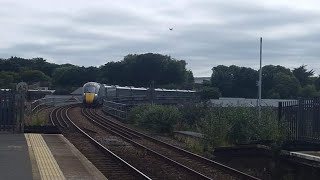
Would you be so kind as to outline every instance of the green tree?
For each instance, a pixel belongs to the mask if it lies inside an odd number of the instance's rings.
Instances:
[[[221,90],[222,96],[231,97],[242,97],[251,98],[256,97],[257,91],[256,83],[258,76],[258,72],[250,68],[243,67],[239,67],[234,65],[228,67],[226,66],[219,65],[219,66],[213,68],[213,73],[211,79],[212,86],[219,88]]]
[[[54,85],[59,86],[67,86],[72,87],[72,86],[76,87],[83,86],[84,83],[91,81],[97,81],[99,72],[98,73],[98,68],[94,67],[87,67],[89,68],[75,66],[71,66],[67,65],[68,66],[61,67],[54,70],[52,78],[53,78]]]
[[[262,68],[262,97],[265,98],[292,98],[297,97],[300,86],[299,80],[294,76],[290,69],[280,66],[267,65]]]
[[[130,54],[124,57],[123,61],[115,62],[110,62],[101,67],[100,68],[103,81],[112,84],[127,85],[140,86],[144,86],[148,87],[153,82],[158,86],[162,85],[175,84],[182,84],[194,81],[193,80],[193,76],[191,72],[186,69],[186,62],[183,60],[176,60],[168,56],[163,55],[159,54],[148,53],[146,54]]]
[[[11,88],[11,83],[15,82],[14,81],[14,78],[10,73],[6,72],[0,72],[0,88]]]
[[[318,76],[315,80],[314,82],[315,86],[318,91],[320,90],[320,76]]]
[[[318,97],[320,95],[315,86],[313,85],[309,85],[311,84],[307,85],[306,86],[301,88],[299,92],[299,96],[302,97]]]
[[[220,65],[215,67],[211,70],[213,71],[211,78],[211,82],[212,86],[219,88],[222,94],[222,96],[226,96],[231,97],[233,96],[233,89],[232,85],[233,81],[233,72],[230,71],[228,67],[223,65]]]
[[[42,72],[38,70],[26,70],[21,73],[21,79],[26,82],[28,83],[41,82],[46,81],[50,81],[50,77],[46,75]]]
[[[278,92],[281,98],[292,98],[297,97],[299,88],[300,88],[300,84],[296,77],[286,74],[282,72],[278,72],[280,73],[275,74],[274,79],[274,87],[271,89],[275,92]]]
[[[200,93],[200,98],[203,100],[217,99],[222,96],[221,95],[221,94],[218,88],[212,87],[204,87],[200,90],[199,95]]]
[[[310,81],[310,77],[314,75],[314,71],[312,70],[308,71],[306,68],[306,65],[303,65],[297,68],[294,68],[294,70],[292,72],[294,75],[299,81],[302,87],[307,86],[305,85],[310,84],[311,80]]]

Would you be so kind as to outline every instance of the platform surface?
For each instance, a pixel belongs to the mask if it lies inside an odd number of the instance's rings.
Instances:
[[[23,134],[0,134],[0,179],[9,180],[32,180],[32,169],[29,156],[27,143]]]
[[[0,134],[0,179],[13,180],[54,180],[74,180],[78,179],[85,180],[103,180],[107,178],[89,161],[82,155],[80,151],[76,148],[62,135],[56,134],[52,135],[30,134]]]

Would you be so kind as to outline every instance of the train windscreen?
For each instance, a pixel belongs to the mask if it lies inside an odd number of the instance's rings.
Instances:
[[[88,86],[90,87],[85,87],[85,91],[83,92],[88,93],[96,93],[96,87],[92,86]]]

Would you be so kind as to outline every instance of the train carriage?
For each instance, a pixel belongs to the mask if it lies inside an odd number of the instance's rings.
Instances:
[[[143,101],[148,101],[152,96],[154,99],[158,99],[162,101],[168,100],[172,101],[182,99],[190,99],[194,98],[196,93],[195,91],[187,90],[163,89],[158,88],[156,89],[144,88],[142,87],[138,88],[126,86],[125,87],[110,85],[101,84],[94,82],[87,82],[83,87],[83,103],[87,105],[93,105],[93,106],[97,105],[102,104],[104,98],[112,101],[117,100]]]

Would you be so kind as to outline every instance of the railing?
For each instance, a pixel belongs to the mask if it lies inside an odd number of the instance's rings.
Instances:
[[[127,119],[127,114],[130,108],[130,106],[125,104],[119,103],[118,103],[111,101],[104,100],[103,105],[103,111],[114,116],[123,120]]]
[[[23,131],[24,113],[24,97],[23,95],[11,90],[0,90],[0,131],[5,132],[21,132]]]
[[[278,111],[279,115],[279,120],[283,123],[286,128],[287,132],[288,140],[297,141],[301,141],[315,143],[320,143],[320,98],[315,98],[313,99],[300,99],[296,101],[282,102],[279,103]]]
[[[81,99],[77,99],[79,98],[75,96],[49,96],[51,97],[47,97],[39,99],[31,103],[31,110],[32,112],[36,112],[39,109],[45,106],[54,106],[70,104],[77,103],[81,102]]]
[[[121,96],[123,97],[109,98],[104,100],[103,103],[103,111],[107,113],[123,120],[127,119],[128,112],[135,106],[143,104],[153,104],[172,105],[181,104],[195,100],[196,99],[191,97],[171,96],[159,96],[152,98],[151,98],[147,96],[127,96],[129,97]]]

